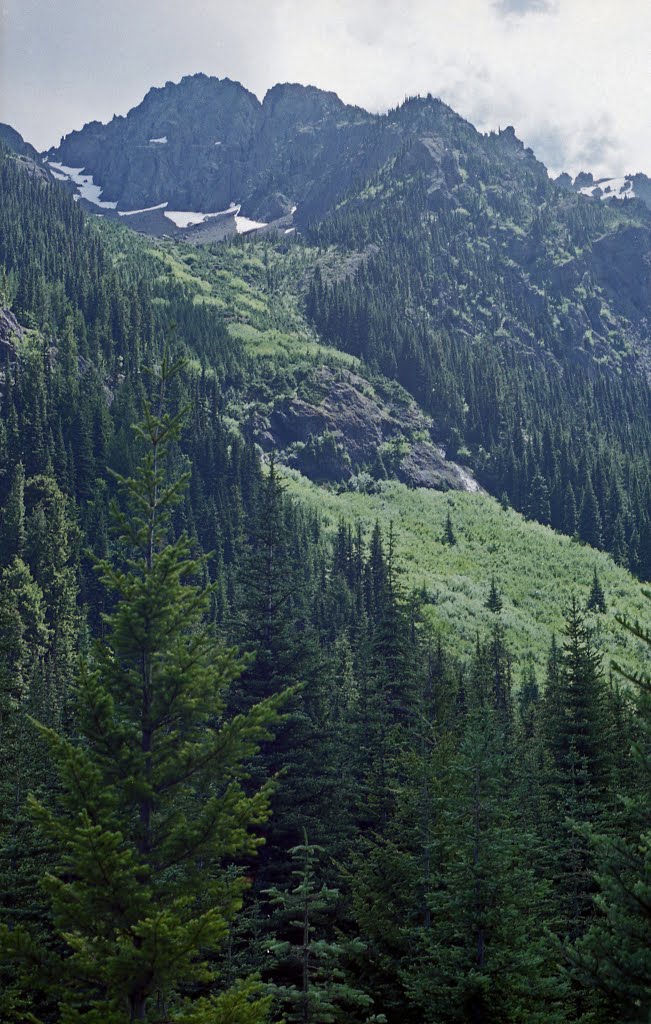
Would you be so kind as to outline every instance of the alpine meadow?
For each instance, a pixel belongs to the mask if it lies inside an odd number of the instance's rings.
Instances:
[[[229,78],[193,74],[150,90],[127,114],[90,122],[41,153],[9,125],[0,125],[0,1024],[651,1024],[651,180],[633,167],[626,176],[552,175],[511,127],[483,133],[432,94],[410,96],[387,113],[371,113],[313,85],[277,84],[261,98]]]

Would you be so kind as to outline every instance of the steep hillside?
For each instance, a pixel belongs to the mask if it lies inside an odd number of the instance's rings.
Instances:
[[[23,139],[22,135],[9,125],[0,123],[0,142],[19,155],[23,156],[35,161],[38,160],[38,154],[34,147]]]
[[[322,360],[324,344],[353,358],[348,366],[376,389],[370,402],[352,377],[340,385],[329,371],[301,370],[288,389],[275,377],[261,389],[274,399],[251,395],[250,426],[262,446],[282,449],[293,464],[341,482],[364,470],[380,478],[392,473],[410,482],[457,486],[461,479],[442,465],[447,459],[465,464],[484,488],[533,518],[604,548],[643,578],[651,577],[649,533],[651,414],[648,331],[651,215],[640,201],[604,203],[557,186],[511,130],[484,137],[437,99],[412,99],[380,119],[343,106],[333,95],[293,86],[271,90],[262,106],[238,85],[196,76],[154,92],[128,117],[75,134],[67,145],[82,146],[95,138],[96,153],[121,162],[130,145],[119,134],[162,130],[169,111],[191,132],[194,110],[202,134],[210,110],[218,108],[229,146],[240,133],[249,161],[256,152],[271,176],[289,171],[324,203],[323,216],[294,238],[291,218],[309,219],[309,204],[282,216],[260,266],[262,251],[252,257],[244,274],[227,267],[239,247],[227,245],[221,257],[210,242],[251,224],[236,207],[176,234],[200,233],[207,246],[185,251],[166,241],[146,262],[153,280],[164,270],[178,289],[192,294],[193,307],[223,314],[233,337],[260,356],[300,348]],[[168,206],[112,220],[158,234],[176,230]],[[360,130],[359,144],[321,153],[325,131],[341,140]],[[273,163],[280,152],[295,153],[305,145],[313,162]],[[171,143],[165,134],[149,136],[145,148],[156,154]],[[173,160],[164,173],[181,182],[181,166]],[[387,393],[387,380],[400,386],[398,403]],[[408,414],[405,392],[421,409]],[[81,150],[58,156],[81,162]]]
[[[623,615],[635,620],[647,613],[641,586],[607,556],[524,518],[511,509],[505,510],[493,499],[483,494],[443,493],[407,487],[387,480],[375,494],[323,492],[297,473],[287,473],[288,492],[327,515],[329,530],[334,534],[342,520],[354,524],[361,522],[368,536],[377,522],[386,536],[393,529],[397,562],[404,587],[422,591],[425,617],[468,658],[478,637],[490,629],[495,617],[486,607],[491,579],[498,580],[503,602],[502,617],[515,658],[515,676],[522,677],[532,656],[542,674],[553,635],[559,636],[563,627],[563,617],[573,594],[586,604],[596,569],[604,588],[607,614],[591,616],[591,625],[596,628],[600,647],[611,657],[633,669],[644,657],[643,647],[623,631],[614,618]],[[446,524],[449,513],[456,542],[451,545],[446,538]]]
[[[572,262],[595,252],[598,230],[617,236],[609,205],[574,195],[559,211],[540,166],[506,134],[487,166],[427,144],[408,145],[303,237],[274,233],[201,246],[133,233],[119,220],[90,216],[40,165],[0,148],[0,1017],[9,1024],[139,1020],[340,1021],[349,1024],[469,1024],[621,1024],[651,1007],[645,894],[648,875],[648,696],[609,672],[614,656],[630,674],[642,672],[650,638],[641,627],[619,628],[617,613],[645,620],[642,590],[624,566],[644,572],[649,544],[649,397],[635,344],[643,335],[619,321],[591,352],[568,330],[596,297],[589,271],[577,290],[553,292],[546,282],[562,245]],[[399,116],[428,131],[473,133],[430,101],[408,105]],[[502,469],[508,486],[499,504],[479,489],[468,464],[495,487]],[[543,521],[560,515],[571,540],[509,508],[509,498]],[[532,229],[539,267],[514,259]],[[580,242],[570,231],[575,209],[589,211]],[[542,235],[531,225],[551,206]],[[483,182],[492,198],[472,206]]]
[[[296,85],[279,85],[270,90],[262,103],[239,83],[196,75],[151,91],[137,108],[105,125],[95,122],[65,137],[47,156],[56,165],[83,169],[102,188],[105,201],[117,201],[121,210],[145,209],[165,202],[171,211],[223,211],[234,203],[243,204],[243,214],[272,222],[291,213],[298,204],[302,221],[327,210],[337,196],[359,176],[370,172],[400,144],[396,132],[377,143],[374,128],[378,119],[357,108],[347,107],[332,93]]]
[[[247,354],[241,361],[244,378],[225,398],[225,411],[244,433],[263,449],[320,481],[336,481],[354,488],[391,475],[412,485],[448,489],[479,489],[470,471],[445,458],[431,418],[425,415],[411,396],[395,382],[369,370],[356,357],[323,343],[306,319],[302,302],[305,282],[313,272],[319,253],[304,245],[272,238],[198,249],[178,242],[145,240],[107,221],[97,225],[122,268],[149,278],[161,311],[170,305],[170,284],[180,288],[194,309],[206,308],[222,316],[229,335]],[[191,361],[197,359],[191,336],[183,332]]]
[[[482,485],[498,497],[504,493],[518,510],[609,550],[647,579],[651,573],[647,540],[651,487],[648,458],[651,417],[649,318],[651,303],[650,214],[642,202],[606,203],[569,193],[551,183],[542,167],[508,129],[470,149],[460,136],[448,155],[448,178],[442,179],[439,159],[422,143],[385,166],[363,189],[353,192],[307,234],[312,245],[346,251],[354,272],[330,274],[327,256],[316,267],[306,304],[321,335],[399,381],[432,417],[446,450],[469,461]],[[433,132],[441,112],[429,99],[407,102],[401,115],[419,126],[420,133]]]

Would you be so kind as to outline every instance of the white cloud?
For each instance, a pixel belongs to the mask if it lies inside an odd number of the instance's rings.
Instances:
[[[651,6],[647,0],[628,0],[620,9],[607,0],[397,0],[241,0],[235,18],[231,0],[188,0],[181,6],[173,0],[115,0],[111,5],[87,0],[83,22],[76,17],[74,0],[5,0],[5,45],[0,64],[0,119],[9,121],[38,146],[52,145],[59,135],[94,118],[107,119],[137,103],[148,88],[197,70],[238,79],[260,96],[276,81],[299,81],[338,91],[344,99],[379,111],[395,105],[408,94],[432,91],[484,130],[513,123],[519,136],[555,171],[589,169],[600,175],[651,170],[651,138],[646,127],[651,95],[648,52],[651,29]]]

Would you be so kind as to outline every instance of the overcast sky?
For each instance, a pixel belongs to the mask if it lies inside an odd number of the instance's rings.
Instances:
[[[0,0],[0,120],[10,123],[38,148],[48,148],[67,132],[92,119],[107,120],[137,104],[149,87],[198,71],[239,80],[260,97],[277,81],[296,81],[337,91],[342,98],[374,110],[387,110],[409,94],[433,92],[484,131],[510,124],[553,172],[587,170],[614,175],[641,170],[651,175],[651,0],[237,0]]]

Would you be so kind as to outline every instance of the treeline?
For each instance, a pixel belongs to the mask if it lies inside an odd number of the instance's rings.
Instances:
[[[319,517],[287,499],[274,463],[262,467],[254,446],[228,429],[221,416],[229,356],[209,370],[186,363],[171,371],[162,352],[182,356],[192,340],[193,311],[186,309],[187,337],[171,334],[157,303],[149,303],[151,331],[112,333],[87,296],[103,291],[104,272],[82,274],[108,257],[73,203],[23,171],[5,167],[0,214],[16,235],[7,275],[16,305],[24,260],[33,252],[46,304],[22,298],[21,318],[40,330],[3,348],[0,562],[0,1018],[14,1024],[120,1024],[132,1020],[252,1023],[269,1019],[310,1022],[587,1022],[647,1021],[651,1003],[649,951],[649,682],[643,678],[626,688],[607,676],[592,632],[605,599],[595,578],[589,613],[575,601],[542,678],[532,663],[514,664],[502,620],[499,579],[485,587],[493,624],[466,663],[423,622],[421,596],[402,587],[392,536],[340,524],[332,538]],[[66,292],[66,262],[53,262],[41,238],[59,239],[86,285]],[[125,309],[136,282],[106,262],[114,309]],[[205,343],[220,351],[220,318],[211,312]],[[61,320],[51,297],[65,293]]]
[[[608,215],[597,205],[568,198],[534,176],[527,188],[510,189],[503,164],[478,155],[457,154],[455,203],[443,199],[420,172],[399,178],[394,167],[380,173],[361,197],[353,196],[311,232],[312,241],[325,248],[333,245],[366,252],[354,273],[334,271],[328,258],[318,265],[307,292],[307,310],[321,334],[343,349],[361,357],[369,367],[403,384],[433,418],[436,432],[451,457],[469,461],[483,486],[528,516],[610,552],[616,560],[647,581],[651,576],[650,523],[651,477],[647,455],[651,441],[651,391],[631,356],[636,331],[610,308],[585,256],[592,241],[609,228]]]

